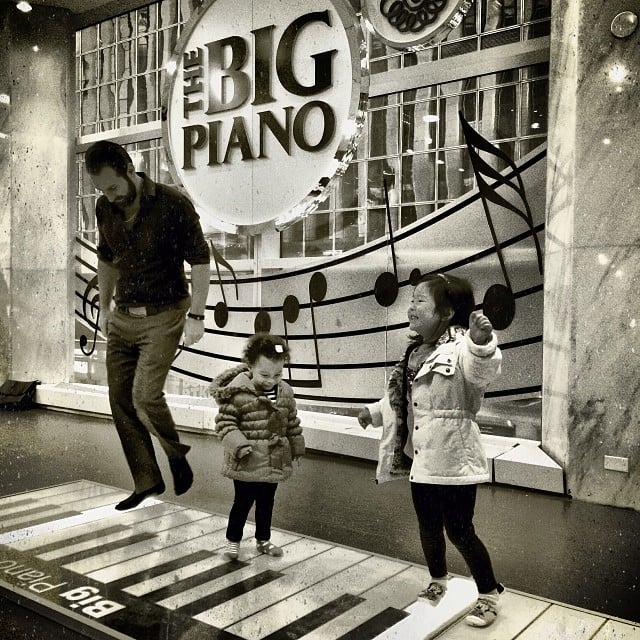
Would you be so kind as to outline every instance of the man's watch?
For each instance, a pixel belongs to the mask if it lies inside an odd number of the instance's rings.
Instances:
[[[192,319],[200,321],[204,321],[205,317],[204,315],[196,314],[191,312],[187,312],[187,317]]]

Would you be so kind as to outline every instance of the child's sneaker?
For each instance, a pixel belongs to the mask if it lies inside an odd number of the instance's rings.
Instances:
[[[264,541],[256,540],[256,544],[257,550],[261,553],[268,555],[277,557],[282,556],[283,552],[281,548],[274,544],[269,541],[270,540]]]
[[[225,548],[223,554],[227,557],[231,559],[237,559],[239,555],[240,542],[234,542],[227,540]]]
[[[449,576],[448,575],[442,578],[433,579],[428,586],[419,592],[418,597],[428,600],[431,604],[436,605],[442,600],[447,590]]]
[[[475,627],[486,627],[492,624],[495,620],[501,608],[500,599],[500,593],[505,590],[501,584],[497,589],[487,594],[479,594],[477,601],[470,613],[466,616],[465,620],[468,625]]]

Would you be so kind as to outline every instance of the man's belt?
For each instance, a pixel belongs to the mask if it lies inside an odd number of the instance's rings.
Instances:
[[[117,305],[118,311],[133,317],[148,317],[169,310],[186,309],[186,304],[184,300],[181,301],[159,305]]]

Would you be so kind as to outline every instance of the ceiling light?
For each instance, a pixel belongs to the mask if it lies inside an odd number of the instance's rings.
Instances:
[[[27,0],[23,0],[19,2],[18,1],[17,5],[17,9],[25,13],[31,12],[32,8],[32,7],[29,2],[25,1]]]

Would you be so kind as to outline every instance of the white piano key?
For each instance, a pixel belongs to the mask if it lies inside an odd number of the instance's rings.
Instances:
[[[384,632],[376,636],[376,640],[422,640],[435,637],[441,631],[456,621],[462,615],[472,607],[477,597],[477,590],[474,582],[470,579],[459,577],[450,578],[447,592],[440,602],[435,606],[425,600],[421,599],[414,602],[404,609],[410,615]]]
[[[98,549],[101,545],[125,539],[139,533],[156,533],[185,523],[194,521],[193,515],[185,511],[180,511],[173,514],[164,515],[159,517],[144,521],[136,526],[120,532],[114,533],[100,537],[98,533],[93,540],[89,540],[53,550],[37,555],[42,560],[49,561],[88,549]],[[203,518],[207,516],[204,512],[200,512]]]
[[[111,506],[85,512],[86,521],[64,528],[55,528],[51,530],[42,530],[38,533],[30,537],[21,539],[8,543],[16,550],[24,551],[65,540],[72,537],[94,532],[98,535],[100,530],[116,525],[130,526],[140,522],[166,514],[183,510],[185,507],[157,501],[153,504],[124,512],[115,511]],[[91,515],[105,515],[96,519]]]
[[[182,549],[171,548],[176,552],[166,559],[162,558],[146,566],[150,567],[194,553],[200,550],[220,551],[216,555],[154,577],[126,588],[122,591],[138,597],[210,570],[229,561],[221,552],[226,542],[226,531],[222,529],[213,533],[183,544],[184,553],[181,553]]]
[[[79,561],[63,565],[67,569],[83,575],[124,561],[129,560],[160,549],[173,546],[184,541],[210,532],[212,528],[218,528],[218,516],[212,516],[159,532],[156,538],[133,544],[123,548],[96,555]]]
[[[403,571],[396,574],[384,582],[358,595],[366,599],[362,603],[338,616],[331,621],[305,635],[303,640],[335,640],[390,607],[398,609],[404,609],[416,601],[418,592],[424,587],[429,575],[427,569],[410,565]]]
[[[183,556],[188,555],[202,549],[217,548],[217,541],[222,528],[222,538],[226,527],[226,520],[217,516],[212,516],[221,520],[211,520],[211,530],[215,529],[212,533],[194,537],[172,546],[141,555],[131,560],[126,560],[86,574],[87,577],[102,583],[108,583],[113,582]],[[209,541],[212,535],[213,540]]]
[[[92,484],[84,480],[31,491],[24,492],[0,498],[0,505],[4,505],[23,500],[27,497],[40,500],[85,488]]]
[[[550,603],[542,600],[511,592],[507,590],[501,595],[502,608],[498,617],[491,627],[491,640],[511,640],[520,636],[521,632],[525,629],[549,607]],[[473,632],[462,619],[438,637],[444,640],[469,640]],[[483,630],[479,629],[477,635]],[[637,639],[640,640],[640,634]]]
[[[171,609],[177,609],[243,580],[254,576],[268,569],[276,571],[282,571],[291,566],[331,549],[330,544],[303,538],[296,540],[285,546],[283,556],[279,558],[264,555],[260,555],[253,560],[250,565],[234,572],[230,575],[221,577],[183,592],[179,594],[158,602],[162,606]],[[285,544],[282,540],[283,532],[273,532],[272,537],[273,542],[281,546]],[[244,556],[241,545],[241,560]]]
[[[345,569],[350,566],[362,561],[367,557],[367,553],[345,548],[335,547],[323,553],[299,563],[279,579],[259,587],[193,617],[205,623],[225,628],[254,613]],[[279,570],[276,563],[270,569]]]
[[[592,637],[601,627],[606,619],[584,611],[571,609],[554,604],[547,609],[528,627],[518,636],[518,640],[538,640],[542,637],[546,640],[582,640]]]
[[[335,575],[325,579],[238,622],[225,630],[248,640],[258,640],[299,619],[332,601],[337,597],[343,594],[359,595],[363,592],[381,583],[406,569],[406,564],[375,556],[370,556],[357,564]]]

